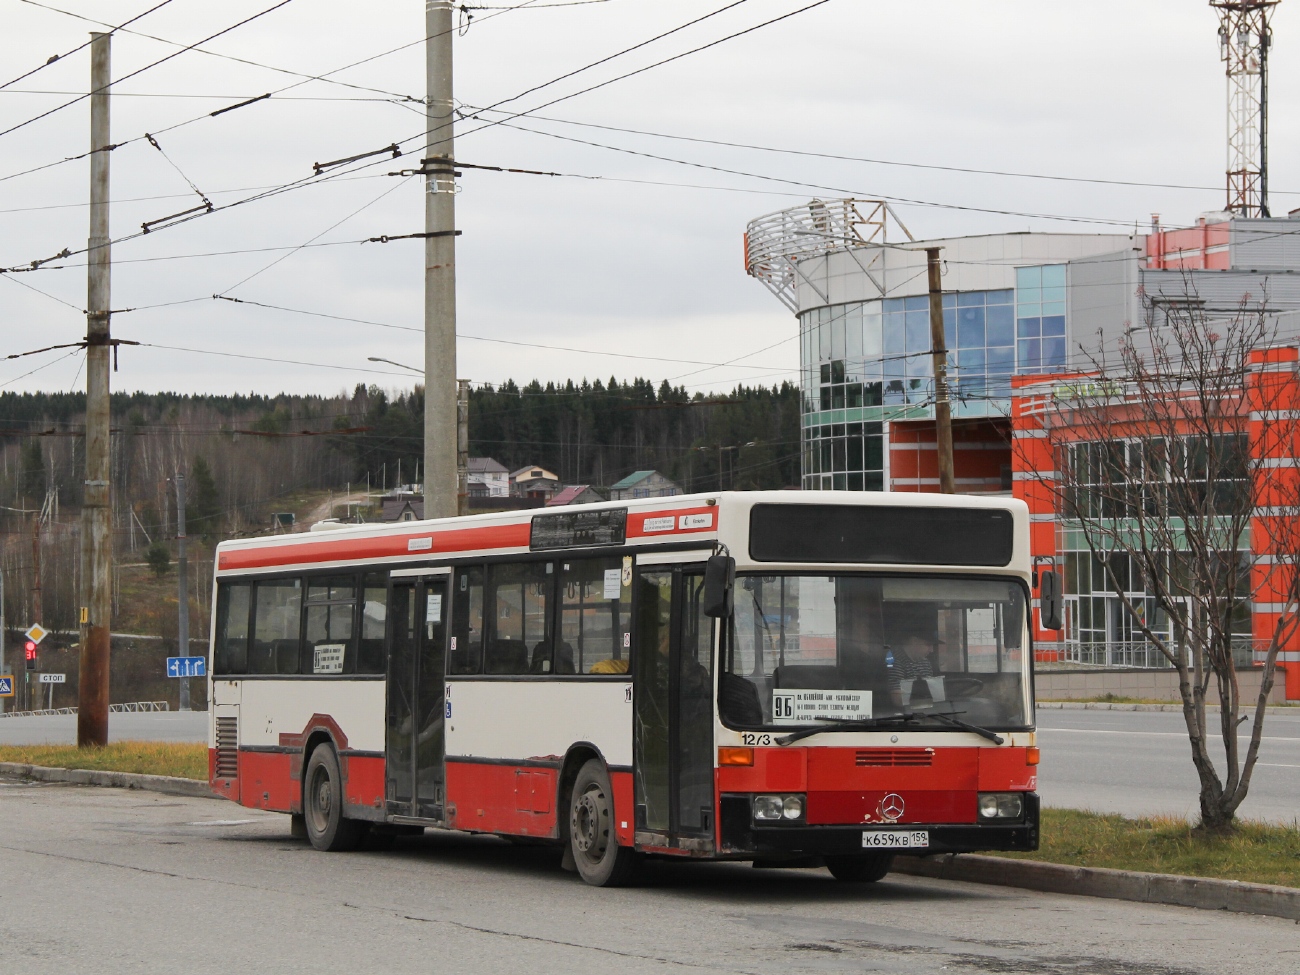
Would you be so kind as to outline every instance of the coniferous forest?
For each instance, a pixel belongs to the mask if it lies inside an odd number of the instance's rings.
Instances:
[[[423,462],[423,389],[395,392],[359,385],[351,392],[331,397],[114,393],[112,405],[114,526],[119,561],[162,558],[154,543],[175,537],[175,473],[187,474],[189,535],[210,544],[222,537],[265,531],[286,497],[296,494],[382,488],[413,483]],[[644,379],[486,386],[470,390],[470,455],[493,457],[511,470],[535,463],[557,474],[564,483],[606,488],[634,470],[657,469],[689,490],[782,488],[799,484],[799,402],[796,386],[737,387],[730,392],[704,395]],[[16,594],[31,588],[36,524],[39,520],[45,621],[72,626],[79,569],[79,515],[84,467],[83,445],[84,393],[0,393],[0,535],[6,540],[0,560]]]

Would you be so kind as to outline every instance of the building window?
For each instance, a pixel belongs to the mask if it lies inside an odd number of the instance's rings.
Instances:
[[[1017,371],[1021,373],[1039,373],[1061,371],[1066,365],[1065,265],[1016,268],[1016,347]]]

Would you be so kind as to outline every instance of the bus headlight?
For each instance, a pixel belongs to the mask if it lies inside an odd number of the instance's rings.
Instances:
[[[1023,817],[1024,805],[1023,796],[1019,793],[980,793],[977,805],[979,818],[991,820],[1000,819],[1019,819]]]
[[[802,820],[804,815],[804,797],[800,794],[788,794],[780,795],[760,794],[753,797],[753,819],[760,822],[795,821]]]

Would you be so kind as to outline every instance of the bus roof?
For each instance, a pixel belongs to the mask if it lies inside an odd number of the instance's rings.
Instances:
[[[890,492],[826,491],[757,491],[753,492],[719,492],[603,502],[546,509],[528,509],[441,519],[339,526],[323,530],[228,540],[217,545],[216,574],[383,563],[426,563],[432,560],[615,546],[641,549],[657,547],[712,549],[722,540],[742,562],[748,546],[742,544],[750,510],[755,504],[885,506],[1002,510],[1011,512],[1017,526],[1016,565],[1029,553],[1027,539],[1021,539],[1029,518],[1026,504],[1013,498]]]

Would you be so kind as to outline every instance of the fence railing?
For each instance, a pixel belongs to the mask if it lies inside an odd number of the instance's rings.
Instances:
[[[170,710],[169,703],[165,701],[151,701],[110,704],[109,709],[110,713],[165,712]],[[78,713],[78,706],[60,708],[7,712],[0,713],[0,718],[6,718],[61,715],[74,715]]]
[[[1174,669],[1172,665],[1158,648],[1146,641],[1124,642],[1083,642],[1066,640],[1063,644],[1062,661],[1079,665],[1123,669]],[[1249,637],[1233,641],[1233,656],[1235,667],[1248,668],[1262,658],[1254,640]]]

